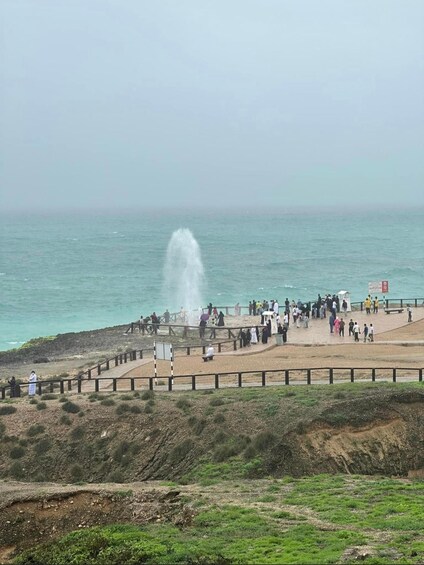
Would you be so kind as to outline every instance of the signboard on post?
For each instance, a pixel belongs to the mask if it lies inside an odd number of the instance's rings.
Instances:
[[[387,280],[383,281],[377,281],[369,282],[368,285],[368,293],[371,294],[387,294],[389,291],[389,284]]]
[[[155,343],[156,353],[156,358],[159,360],[166,360],[171,361],[172,359],[172,345],[168,343],[157,342]]]
[[[159,342],[154,342],[154,366],[155,380],[155,384],[158,384],[157,375],[157,360],[166,360],[171,362],[171,372],[172,384],[173,382],[173,360],[174,362],[173,353],[173,349],[172,344],[165,343]]]

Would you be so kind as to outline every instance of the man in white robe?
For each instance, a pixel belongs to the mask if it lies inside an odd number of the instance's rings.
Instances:
[[[33,396],[36,394],[36,388],[37,376],[35,372],[36,371],[31,371],[28,382],[29,382],[28,389],[28,396],[32,397]]]

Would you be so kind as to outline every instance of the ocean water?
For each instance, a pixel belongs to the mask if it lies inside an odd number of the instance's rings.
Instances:
[[[209,302],[219,306],[247,305],[250,299],[313,300],[319,294],[350,290],[352,301],[361,301],[368,293],[368,281],[389,280],[388,298],[411,298],[424,296],[424,209],[369,210],[365,203],[363,209],[337,211],[333,210],[285,211],[272,210],[192,211],[147,211],[83,213],[17,214],[1,215],[0,290],[0,350],[12,349],[33,338],[128,323],[153,312],[178,311],[181,306],[172,295],[164,295],[164,275],[167,247],[174,231],[180,228],[189,228],[199,246],[204,270],[204,282],[201,289],[204,307]]]

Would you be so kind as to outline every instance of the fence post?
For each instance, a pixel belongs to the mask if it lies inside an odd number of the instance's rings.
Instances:
[[[67,380],[68,386],[68,391],[71,391],[72,389],[72,383],[71,379],[69,379]]]
[[[116,392],[117,386],[117,379],[115,378],[113,378],[112,388],[113,392]]]
[[[187,347],[187,356],[190,356],[190,347]]]
[[[88,369],[87,376],[88,374],[88,376],[89,381],[92,377],[91,369]]]
[[[1,398],[4,399],[6,398],[6,387],[2,387],[1,390]]]
[[[40,395],[41,397],[42,393],[42,382],[38,382],[37,385],[38,391],[38,395]]]
[[[77,389],[78,393],[81,393],[81,379],[78,379],[77,382]]]
[[[419,382],[422,382],[423,378],[423,371],[420,367],[419,372]]]
[[[289,370],[285,370],[285,385],[289,385]]]
[[[52,382],[50,382],[50,393],[53,393],[54,391],[54,383]]]
[[[242,386],[242,373],[239,372],[238,375],[238,387],[241,388]]]
[[[215,374],[215,389],[218,389],[219,387],[219,375],[217,374]]]
[[[99,363],[97,367],[97,372],[98,376],[101,375],[101,366]]]
[[[262,381],[261,384],[264,388],[266,385],[266,372],[264,371],[262,371],[261,380]]]
[[[95,379],[95,392],[98,393],[99,391],[99,379]]]
[[[168,391],[171,392],[172,390],[172,381],[173,381],[172,377],[168,377]]]
[[[308,369],[307,372],[307,384],[310,385],[311,383],[311,369]]]
[[[143,359],[143,350],[140,350],[139,355],[139,359]]]
[[[153,390],[153,377],[149,377],[149,390]]]
[[[233,343],[233,350],[236,351],[237,349],[237,340],[234,340]]]
[[[375,382],[376,372],[375,373],[375,368],[373,368],[372,371],[372,382]]]
[[[221,353],[221,342],[219,342],[218,345],[218,352]]]
[[[124,363],[127,363],[127,352],[125,352],[124,355]]]
[[[115,356],[115,366],[118,366],[119,362],[118,360],[118,356]]]
[[[60,382],[60,393],[63,394],[64,394],[64,382],[62,379]]]
[[[132,391],[136,390],[135,389],[135,382],[134,378],[130,378],[131,390]]]
[[[329,384],[333,384],[333,370],[331,367],[329,370]]]
[[[354,383],[354,368],[351,368],[350,371],[350,379],[351,383]]]
[[[192,390],[196,390],[196,379],[195,375],[192,375]]]
[[[393,378],[392,376],[393,382],[396,382],[396,368],[394,368],[393,371]]]

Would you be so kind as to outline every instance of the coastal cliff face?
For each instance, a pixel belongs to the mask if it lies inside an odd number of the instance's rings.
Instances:
[[[37,400],[19,399],[2,404],[0,420],[0,478],[5,479],[64,482],[124,482],[158,480],[190,482],[205,476],[207,467],[214,467],[218,476],[225,470],[243,478],[299,476],[327,473],[378,474],[396,476],[420,473],[424,466],[421,431],[424,424],[424,391],[421,384],[371,384],[358,386],[342,385],[335,390],[324,386],[265,389],[250,389],[168,394],[152,393],[70,395],[65,398],[55,394],[47,394]]]
[[[82,548],[105,548],[114,543],[111,531],[98,528],[121,524],[119,531],[140,535],[135,527],[150,527],[156,540],[166,528],[175,527],[175,535],[186,534],[205,522],[196,538],[201,540],[218,535],[208,521],[215,512],[218,521],[229,508],[239,508],[240,516],[255,512],[263,519],[264,512],[279,523],[277,533],[307,526],[305,539],[310,540],[315,527],[321,540],[323,527],[330,532],[339,529],[342,512],[349,528],[357,507],[369,509],[362,514],[367,517],[379,499],[377,511],[402,517],[408,507],[408,533],[420,538],[422,521],[413,501],[421,495],[419,478],[424,477],[424,454],[422,436],[424,421],[424,390],[422,384],[364,383],[333,386],[255,388],[179,393],[112,393],[60,396],[51,392],[35,399],[23,398],[3,401],[0,405],[0,477],[3,526],[0,535],[0,562],[9,563],[23,550],[35,551],[39,557],[21,555],[21,563],[45,563],[50,551],[57,551],[56,541],[66,554],[61,563],[70,562],[66,548],[76,552],[74,535],[80,531]],[[387,528],[384,519],[380,538],[371,516],[363,526],[363,540],[370,528],[374,532],[368,546],[347,540],[342,547],[337,539],[339,555],[345,552],[347,563],[379,554],[379,543],[387,543]],[[409,540],[403,549],[396,545],[399,555],[410,555]],[[328,507],[334,508],[335,523],[329,527]],[[124,547],[115,562],[122,564]],[[239,558],[215,563],[239,563]],[[313,553],[317,542],[314,537],[310,542]],[[52,544],[38,550],[35,545],[48,543]],[[62,542],[63,536],[71,532],[69,541]],[[298,562],[304,562],[304,548]],[[253,543],[249,538],[247,553]]]

